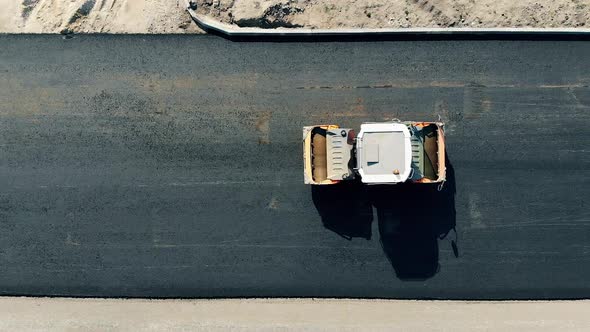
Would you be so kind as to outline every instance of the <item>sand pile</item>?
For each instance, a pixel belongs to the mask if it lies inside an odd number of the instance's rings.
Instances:
[[[0,15],[0,31],[10,32],[57,33],[64,31],[83,32],[122,33],[175,33],[196,32],[200,31],[186,12],[184,0],[0,0],[3,11]]]

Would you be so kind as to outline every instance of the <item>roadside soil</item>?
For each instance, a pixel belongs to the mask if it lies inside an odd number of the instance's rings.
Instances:
[[[245,27],[275,28],[280,27],[335,28],[377,28],[444,27],[517,27],[552,28],[557,27],[590,28],[590,0],[427,0],[367,0],[363,1],[347,0],[197,0],[198,12],[223,22]],[[15,33],[57,33],[61,32],[96,33],[202,33],[186,12],[184,0],[0,0],[0,32]]]
[[[147,33],[151,34],[168,33],[202,33],[186,12],[184,0],[0,0],[0,5],[3,9],[0,13],[0,32],[17,33],[56,33],[65,32],[88,33]]]
[[[522,0],[518,1],[508,0],[370,0],[363,1],[345,0],[199,0],[198,4],[201,12],[226,23],[232,23],[239,26],[278,27],[341,28],[367,28],[462,27],[532,27],[537,28],[564,27],[581,28],[590,26],[590,0]]]

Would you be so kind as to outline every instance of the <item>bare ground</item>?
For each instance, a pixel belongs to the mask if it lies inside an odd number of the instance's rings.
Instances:
[[[0,32],[49,33],[57,33],[65,31],[88,33],[194,33],[202,32],[192,21],[185,9],[185,0],[23,0],[0,0],[0,4],[4,9],[0,16]]]
[[[197,0],[199,12],[224,22],[244,26],[255,26],[267,28],[280,27],[337,28],[360,28],[455,27],[561,27],[590,28],[590,0],[394,0],[367,0],[363,1],[345,0]],[[116,33],[198,33],[202,32],[190,19],[185,10],[185,0],[0,0],[0,32],[19,33],[57,33],[62,31]]]
[[[537,28],[550,27],[565,27],[582,28],[590,26],[590,0],[522,0],[518,1],[508,0],[370,0],[362,1],[338,0],[200,0],[200,11],[227,23],[232,23],[240,26],[285,27],[333,28],[377,28],[381,27],[394,28],[423,27],[533,27]]]

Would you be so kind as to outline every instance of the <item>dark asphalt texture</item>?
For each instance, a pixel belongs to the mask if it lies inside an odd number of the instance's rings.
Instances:
[[[590,41],[415,41],[292,43],[239,43],[212,36],[106,36],[0,35],[0,294],[27,295],[153,297],[182,297],[287,296],[469,299],[590,298],[590,129]],[[316,189],[303,185],[301,126],[330,122],[357,129],[361,122],[398,118],[402,120],[438,120],[445,121],[451,177],[441,193],[430,187],[364,187],[355,185]]]

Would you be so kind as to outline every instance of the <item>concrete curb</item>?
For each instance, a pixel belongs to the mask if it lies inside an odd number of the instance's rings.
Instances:
[[[432,35],[447,36],[456,35],[471,36],[491,36],[495,35],[504,36],[511,35],[520,36],[533,35],[560,36],[577,36],[590,37],[590,29],[580,28],[379,28],[365,29],[361,28],[339,29],[282,28],[270,29],[266,29],[254,27],[239,27],[234,25],[223,23],[197,13],[195,9],[191,8],[190,1],[185,0],[187,10],[195,22],[205,31],[224,35],[230,37],[318,37],[359,36],[428,36]]]

